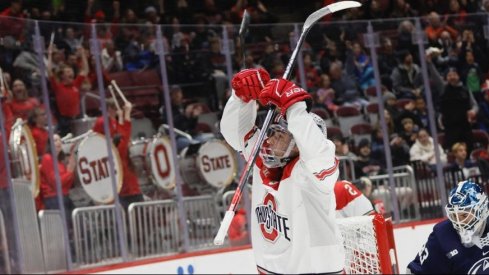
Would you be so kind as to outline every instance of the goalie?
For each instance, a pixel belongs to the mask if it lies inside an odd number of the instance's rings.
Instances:
[[[274,118],[269,128],[253,169],[252,206],[251,228],[252,244],[258,271],[262,273],[341,273],[344,267],[344,250],[339,230],[335,222],[335,204],[334,188],[338,175],[338,160],[335,156],[335,145],[326,138],[326,128],[323,120],[307,112],[306,101],[311,98],[305,90],[284,79],[270,79],[269,75],[264,69],[247,69],[236,74],[232,80],[232,95],[226,104],[221,122],[221,131],[227,142],[235,149],[239,151],[248,159],[261,131],[255,125],[257,113],[257,100],[263,105],[275,105],[281,113]]]
[[[445,207],[448,219],[436,224],[426,243],[422,247],[421,251],[417,254],[415,258],[408,266],[408,273],[421,274],[487,274],[489,270],[487,264],[489,260],[489,239],[487,221],[489,214],[488,203],[488,199],[481,187],[475,183],[468,181],[463,181],[458,184],[458,186],[451,190],[447,206]]]

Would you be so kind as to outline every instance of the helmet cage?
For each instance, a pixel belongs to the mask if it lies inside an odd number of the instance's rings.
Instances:
[[[287,130],[286,125],[287,125],[284,119],[280,117],[277,123],[270,125],[267,131],[264,143],[260,149],[260,156],[262,159],[265,166],[269,168],[273,168],[285,166],[289,162],[291,157],[290,155],[292,151],[295,146],[295,142],[293,137],[291,133]],[[273,143],[269,141],[273,138]]]
[[[265,166],[269,168],[283,167],[289,162],[292,156],[290,155],[296,144],[292,134],[287,129],[287,123],[283,116],[279,115],[275,117],[273,123],[268,128],[264,142],[260,150],[259,154],[262,159]],[[312,118],[324,136],[327,137],[327,127],[324,120],[316,114],[312,113],[308,113]],[[273,137],[275,145],[269,144],[268,140]],[[283,143],[279,147],[275,146],[278,143]]]

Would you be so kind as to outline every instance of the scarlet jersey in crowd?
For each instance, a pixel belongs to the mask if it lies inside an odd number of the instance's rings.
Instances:
[[[5,99],[0,99],[1,100],[2,100],[2,105],[3,119],[5,124],[4,125],[6,133],[7,141],[10,134],[12,124],[13,126],[14,121],[14,117],[12,111],[8,106],[7,102]]]
[[[15,14],[11,8],[7,8],[0,12],[0,37],[12,36],[16,39],[20,41],[24,41],[24,37],[26,22],[24,13],[21,11]]]
[[[49,153],[47,153],[42,156],[41,163],[40,175],[41,179],[41,194],[43,198],[48,198],[55,197],[57,193],[54,168],[52,155]],[[74,183],[74,173],[67,170],[65,165],[58,159],[58,167],[61,180],[62,188],[62,192],[64,196],[67,196]]]
[[[123,184],[119,195],[124,196],[136,195],[141,193],[137,176],[130,165],[129,152],[129,146],[131,139],[131,122],[125,120],[122,125],[118,124],[116,120],[112,118],[109,118],[109,130],[112,138],[116,133],[121,134],[121,139],[117,147],[121,160],[123,172]],[[98,117],[92,129],[93,131],[104,135],[103,121],[103,117]]]
[[[44,128],[42,128],[35,126],[31,126],[30,129],[35,142],[38,155],[41,156],[45,153],[46,147],[47,144],[49,139],[49,135],[48,131]]]
[[[306,112],[306,104],[301,101],[289,107],[286,114],[289,130],[292,134],[300,152],[300,156],[292,160],[283,168],[282,176],[276,181],[267,178],[269,174],[259,157],[253,170],[252,205],[251,217],[252,243],[256,263],[260,272],[269,273],[317,273],[340,272],[344,269],[344,251],[339,230],[335,221],[335,206],[334,185],[338,176],[338,161],[335,157],[335,147],[332,141],[327,140],[310,115]],[[226,104],[221,122],[221,130],[227,142],[235,149],[243,153],[248,159],[253,146],[257,140],[260,130],[253,128],[257,113],[255,100],[251,100],[247,103],[238,98],[234,92]]]
[[[74,80],[71,85],[65,85],[59,82],[54,76],[50,77],[50,81],[51,87],[54,92],[59,114],[63,116],[72,118],[77,117],[80,113],[80,92],[79,90],[86,76],[78,75]]]
[[[4,156],[4,147],[1,132],[0,135],[0,189],[7,189],[8,187],[7,167],[6,162]]]
[[[245,244],[248,240],[248,234],[246,225],[247,225],[246,211],[244,209],[240,209],[238,210],[237,210],[228,231],[228,235],[231,245],[240,245]]]
[[[371,202],[363,195],[361,191],[348,181],[339,181],[335,183],[334,191],[336,199],[336,211],[337,217],[345,218],[349,217],[367,215],[375,213]]]
[[[92,128],[93,131],[102,135],[104,135],[105,134],[104,129],[104,118],[101,116],[97,118]],[[108,118],[109,124],[109,128],[110,136],[112,137],[117,133],[118,129],[118,125],[116,120],[110,117]]]
[[[22,118],[24,121],[28,119],[29,114],[35,107],[40,106],[40,105],[39,101],[35,98],[30,97],[25,100],[15,100],[15,99],[6,102],[6,108],[9,108],[11,113],[15,120],[17,118]]]
[[[123,168],[123,183],[121,191],[119,192],[120,196],[128,196],[141,194],[141,192],[137,176],[134,172],[134,169],[129,165],[131,165],[129,157],[129,146],[131,139],[131,121],[124,121],[123,125],[118,125],[118,131],[121,135],[121,139],[118,145],[118,150],[120,155]]]

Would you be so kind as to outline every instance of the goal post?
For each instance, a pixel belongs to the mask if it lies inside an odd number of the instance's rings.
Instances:
[[[343,240],[345,251],[345,270],[346,274],[399,274],[397,263],[397,256],[394,239],[392,223],[389,218],[386,220],[381,214],[347,218],[337,220]]]

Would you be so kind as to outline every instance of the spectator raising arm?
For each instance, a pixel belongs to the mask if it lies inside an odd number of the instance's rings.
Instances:
[[[48,47],[48,55],[47,66],[46,71],[47,69],[47,74],[48,78],[50,78],[54,76],[53,72],[52,57],[53,46],[51,43]]]
[[[89,72],[89,68],[86,51],[83,47],[79,47],[77,50],[77,54],[81,59],[81,67],[79,73],[79,75],[85,77],[87,76]]]

